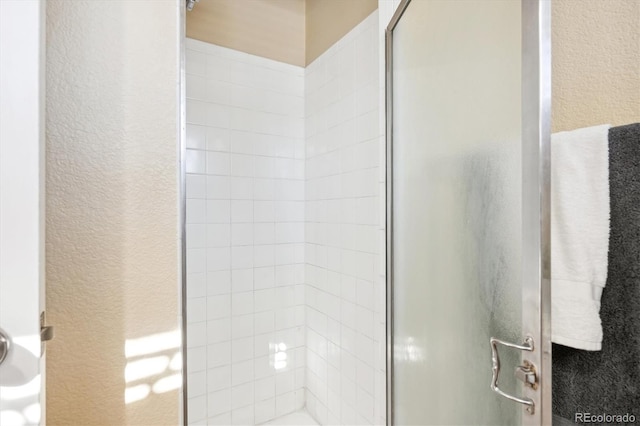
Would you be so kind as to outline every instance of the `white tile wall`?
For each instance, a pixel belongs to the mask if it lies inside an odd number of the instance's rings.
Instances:
[[[300,409],[304,405],[305,327],[304,302],[304,69],[189,39],[186,54],[187,128],[187,310],[189,424],[257,424]]]
[[[385,424],[384,239],[384,146],[382,114],[384,110],[380,74],[380,29],[378,11],[374,13],[360,24],[305,69],[306,150],[305,223],[306,332],[307,362],[306,369],[307,409],[322,424]]]
[[[187,40],[187,218],[189,423],[194,424],[258,424],[294,411],[304,406],[322,424],[385,424],[384,118],[384,29],[397,4],[397,0],[380,0],[380,8],[305,69],[303,69],[192,40]]]

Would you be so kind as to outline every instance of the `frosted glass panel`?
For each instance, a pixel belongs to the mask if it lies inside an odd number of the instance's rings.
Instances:
[[[498,396],[490,390],[491,368],[489,337],[495,336],[516,342],[521,340],[521,49],[521,5],[519,1],[491,1],[413,0],[393,32],[393,186],[394,372],[394,424],[470,424],[513,425],[520,423],[521,406]],[[499,385],[507,392],[518,394],[512,374],[520,356],[518,351],[501,351],[503,377]]]

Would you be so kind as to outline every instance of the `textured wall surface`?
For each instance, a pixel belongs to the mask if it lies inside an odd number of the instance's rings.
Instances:
[[[304,72],[302,68],[194,40],[187,39],[187,64],[187,313],[189,424],[259,424],[304,407],[304,161]]]
[[[379,13],[374,12],[307,67],[305,75],[306,154],[305,221],[305,283],[307,337],[307,409],[322,424],[383,424],[385,412],[384,269],[384,215],[380,198],[385,191],[381,182],[381,152],[379,56]]]
[[[179,421],[179,382],[178,291],[179,276],[177,194],[178,158],[177,154],[178,8],[177,0],[137,1],[79,1],[55,0],[47,1],[47,46],[46,259],[48,322],[55,326],[56,338],[47,345],[47,424],[176,425]]]
[[[187,36],[202,41],[291,64],[302,66],[305,62],[305,0],[205,0],[197,4],[192,11],[187,14]]]
[[[640,121],[640,2],[636,0],[553,0],[552,7],[552,125],[554,132],[607,123],[615,126]]]
[[[306,64],[310,64],[324,52],[349,32],[364,19],[378,8],[378,0],[329,0],[306,0],[305,29],[306,33],[305,48]]]

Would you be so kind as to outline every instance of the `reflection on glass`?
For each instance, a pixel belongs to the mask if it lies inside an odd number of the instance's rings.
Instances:
[[[424,357],[423,352],[421,347],[415,344],[415,339],[412,337],[407,337],[404,341],[404,343],[396,342],[394,346],[394,359],[399,362],[420,362],[424,361]]]

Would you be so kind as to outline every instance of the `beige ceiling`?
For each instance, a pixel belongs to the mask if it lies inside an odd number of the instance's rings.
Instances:
[[[305,37],[305,0],[201,0],[187,16],[186,33],[188,37],[218,45],[288,63],[303,66],[305,59],[304,53]]]
[[[306,64],[310,63],[378,8],[378,0],[306,0],[306,37],[305,50]]]
[[[252,54],[300,66],[304,66],[316,58],[377,8],[378,0],[200,0],[191,12],[187,12],[187,25],[186,32],[188,37]]]

